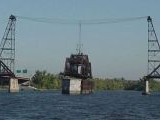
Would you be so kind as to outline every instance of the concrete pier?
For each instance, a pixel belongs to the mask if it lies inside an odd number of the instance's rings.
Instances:
[[[69,78],[64,78],[62,81],[62,94],[80,94],[81,92],[81,79]]]
[[[92,80],[86,79],[88,80],[82,80],[81,85],[81,94],[88,94],[93,93],[94,82]]]
[[[86,80],[74,78],[64,78],[62,81],[62,94],[89,94],[93,92],[93,81],[87,80],[86,78]]]
[[[12,93],[19,92],[19,88],[18,79],[14,78],[11,78],[9,82],[9,92]]]
[[[147,79],[145,82],[145,92],[148,93],[149,93],[149,83]]]
[[[145,91],[141,94],[144,95],[149,95],[150,94],[149,89],[149,81],[147,80],[145,80]]]

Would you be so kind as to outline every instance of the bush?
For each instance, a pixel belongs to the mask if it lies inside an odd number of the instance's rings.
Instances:
[[[47,73],[47,71],[41,71],[37,70],[32,78],[32,84],[36,87],[42,89],[60,89],[61,87],[61,81],[58,76],[58,75]]]

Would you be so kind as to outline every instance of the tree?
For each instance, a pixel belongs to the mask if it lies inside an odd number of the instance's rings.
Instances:
[[[43,89],[60,89],[61,84],[60,80],[61,81],[58,76],[59,75],[56,75],[52,74],[46,72],[48,71],[41,71],[37,70],[35,73],[35,74],[32,78],[32,82],[35,86],[36,87]]]

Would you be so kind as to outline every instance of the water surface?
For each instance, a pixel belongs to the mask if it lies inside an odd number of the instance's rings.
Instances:
[[[13,94],[7,93],[7,91],[2,91],[0,94],[0,120],[160,120],[160,93],[154,93],[149,96],[141,96],[141,92],[133,91],[111,91],[95,92],[94,94],[86,95],[62,95],[60,91],[56,91],[26,92],[24,91],[19,93]]]

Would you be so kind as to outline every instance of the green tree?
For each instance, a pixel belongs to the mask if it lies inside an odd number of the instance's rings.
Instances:
[[[33,85],[36,85],[34,86],[42,89],[60,89],[61,84],[61,80],[59,79],[58,75],[54,75],[54,74],[47,73],[47,71],[40,71],[38,70],[34,73],[36,74],[32,77],[32,81]]]

